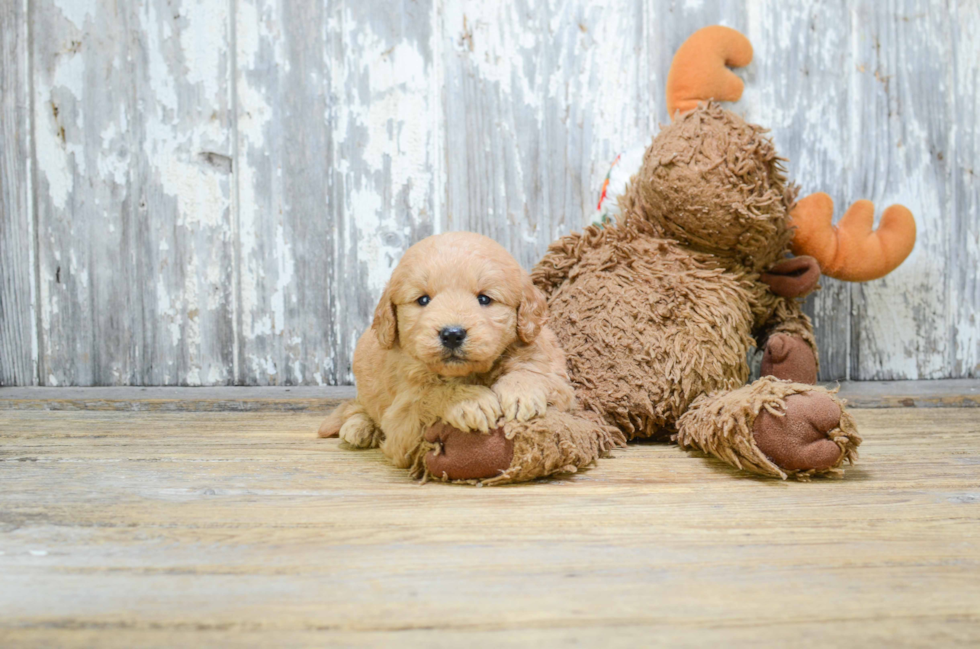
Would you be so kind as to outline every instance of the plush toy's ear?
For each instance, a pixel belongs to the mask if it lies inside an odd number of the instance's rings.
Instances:
[[[397,338],[397,325],[396,308],[391,298],[391,289],[389,284],[385,289],[379,302],[375,310],[372,327],[380,344],[383,349],[391,349]]]
[[[836,226],[832,225],[834,206],[832,199],[825,193],[816,193],[799,200],[792,214],[792,224],[796,229],[792,245],[793,252],[798,255],[809,255],[816,258],[824,274],[842,280],[856,282],[870,281],[885,276],[900,265],[912,251],[916,237],[916,225],[912,213],[902,205],[892,205],[884,211],[878,229],[873,231],[874,215],[874,204],[866,200],[857,201],[848,210]]]
[[[725,67],[744,67],[752,61],[753,49],[747,38],[739,32],[730,28],[716,25],[699,29],[683,43],[675,55],[668,74],[666,90],[668,112],[672,120],[678,111],[683,113],[695,109],[699,102],[711,100],[724,101],[737,101],[741,96],[744,84],[740,78]]]
[[[517,334],[524,343],[531,343],[537,336],[544,325],[547,313],[547,303],[543,294],[533,283],[529,275],[525,273],[522,285],[522,298],[517,310]]]

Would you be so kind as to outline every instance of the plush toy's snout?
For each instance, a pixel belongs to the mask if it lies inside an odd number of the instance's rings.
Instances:
[[[773,293],[785,298],[792,298],[803,297],[816,289],[821,273],[821,268],[817,260],[810,256],[803,255],[783,260],[761,275],[761,281],[768,285]]]

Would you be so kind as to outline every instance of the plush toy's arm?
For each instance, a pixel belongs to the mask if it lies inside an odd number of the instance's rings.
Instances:
[[[802,310],[800,302],[794,299],[778,298],[771,315],[756,332],[756,338],[762,348],[773,335],[784,334],[798,337],[805,341],[816,355],[817,349],[812,324],[810,319]]]
[[[760,349],[764,350],[762,365],[762,375],[809,384],[815,384],[819,367],[818,353],[811,321],[802,311],[800,304],[796,299],[778,298],[768,319],[757,330],[755,335]]]

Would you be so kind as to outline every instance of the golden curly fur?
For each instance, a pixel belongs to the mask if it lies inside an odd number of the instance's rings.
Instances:
[[[524,422],[543,414],[549,405],[564,412],[571,409],[575,399],[567,377],[564,355],[553,333],[544,325],[547,309],[543,295],[532,283],[528,274],[504,248],[485,236],[465,231],[431,236],[410,247],[397,265],[378,305],[371,328],[362,335],[356,347],[353,367],[358,390],[356,399],[342,405],[323,422],[318,433],[322,438],[337,434],[354,447],[379,446],[393,464],[406,469],[417,462],[426,429],[440,420],[463,431],[487,432],[508,421]],[[466,333],[459,347],[446,346],[443,332],[456,328]]]

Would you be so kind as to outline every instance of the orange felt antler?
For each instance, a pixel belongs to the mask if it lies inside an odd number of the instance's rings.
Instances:
[[[687,39],[676,52],[668,74],[666,91],[668,112],[672,119],[677,111],[686,112],[695,109],[699,102],[715,99],[721,101],[737,101],[741,96],[744,84],[740,78],[725,67],[742,67],[748,65],[753,57],[753,49],[747,38],[739,32],[730,28],[716,25],[700,29]]]
[[[877,279],[886,275],[899,266],[912,251],[916,237],[916,225],[912,213],[902,205],[892,205],[884,211],[877,231],[873,230],[874,206],[871,201],[861,200],[854,203],[836,226],[831,224],[834,205],[832,200],[826,193],[817,193],[800,200],[792,214],[792,224],[796,229],[792,245],[794,254],[811,256],[817,259],[823,273],[837,279],[856,282]]]

